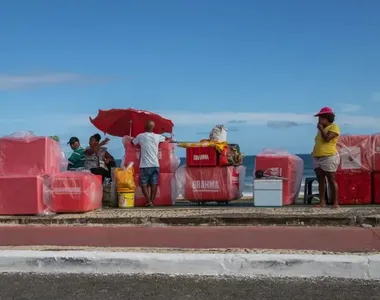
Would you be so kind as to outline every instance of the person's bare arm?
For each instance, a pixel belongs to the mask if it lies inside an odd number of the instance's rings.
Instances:
[[[323,129],[322,125],[318,124],[318,128],[324,141],[327,142],[331,141],[332,140],[338,136],[338,134],[334,132],[330,131],[326,133]]]
[[[337,133],[330,131],[326,133],[323,133],[322,137],[325,142],[329,142],[337,137],[338,135]]]
[[[140,140],[140,136],[139,134],[136,138],[132,139],[131,140],[132,145],[137,146],[139,144]]]
[[[110,140],[109,138],[106,138],[102,141],[97,145],[96,145],[92,148],[95,153],[97,153],[101,147],[107,144]]]

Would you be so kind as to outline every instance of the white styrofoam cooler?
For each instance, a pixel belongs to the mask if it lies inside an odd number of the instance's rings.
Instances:
[[[281,207],[283,203],[283,181],[280,179],[254,179],[253,186],[254,206],[269,207]]]

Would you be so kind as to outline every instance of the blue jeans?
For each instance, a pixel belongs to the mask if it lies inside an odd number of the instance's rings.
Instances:
[[[158,185],[159,183],[159,168],[157,167],[151,167],[147,168],[140,168],[140,186],[154,185]]]

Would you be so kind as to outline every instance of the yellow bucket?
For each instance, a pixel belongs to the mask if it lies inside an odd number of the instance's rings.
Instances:
[[[119,192],[119,198],[118,196],[119,202],[119,208],[129,208],[134,207],[135,193],[133,192]]]

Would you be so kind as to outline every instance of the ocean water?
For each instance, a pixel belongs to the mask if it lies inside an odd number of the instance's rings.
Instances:
[[[250,196],[253,194],[253,190],[252,186],[253,182],[253,174],[255,166],[254,167],[255,156],[246,156],[243,163],[246,168],[246,174],[244,188],[242,193],[246,196]],[[304,162],[303,178],[301,190],[301,194],[303,193],[304,183],[304,179],[308,177],[313,177],[315,176],[313,168],[313,163],[311,154],[297,154]],[[186,158],[181,158],[181,165],[184,165],[186,162]],[[313,190],[316,191],[317,189],[317,184],[313,184]],[[117,164],[120,165],[120,160],[117,160]]]

